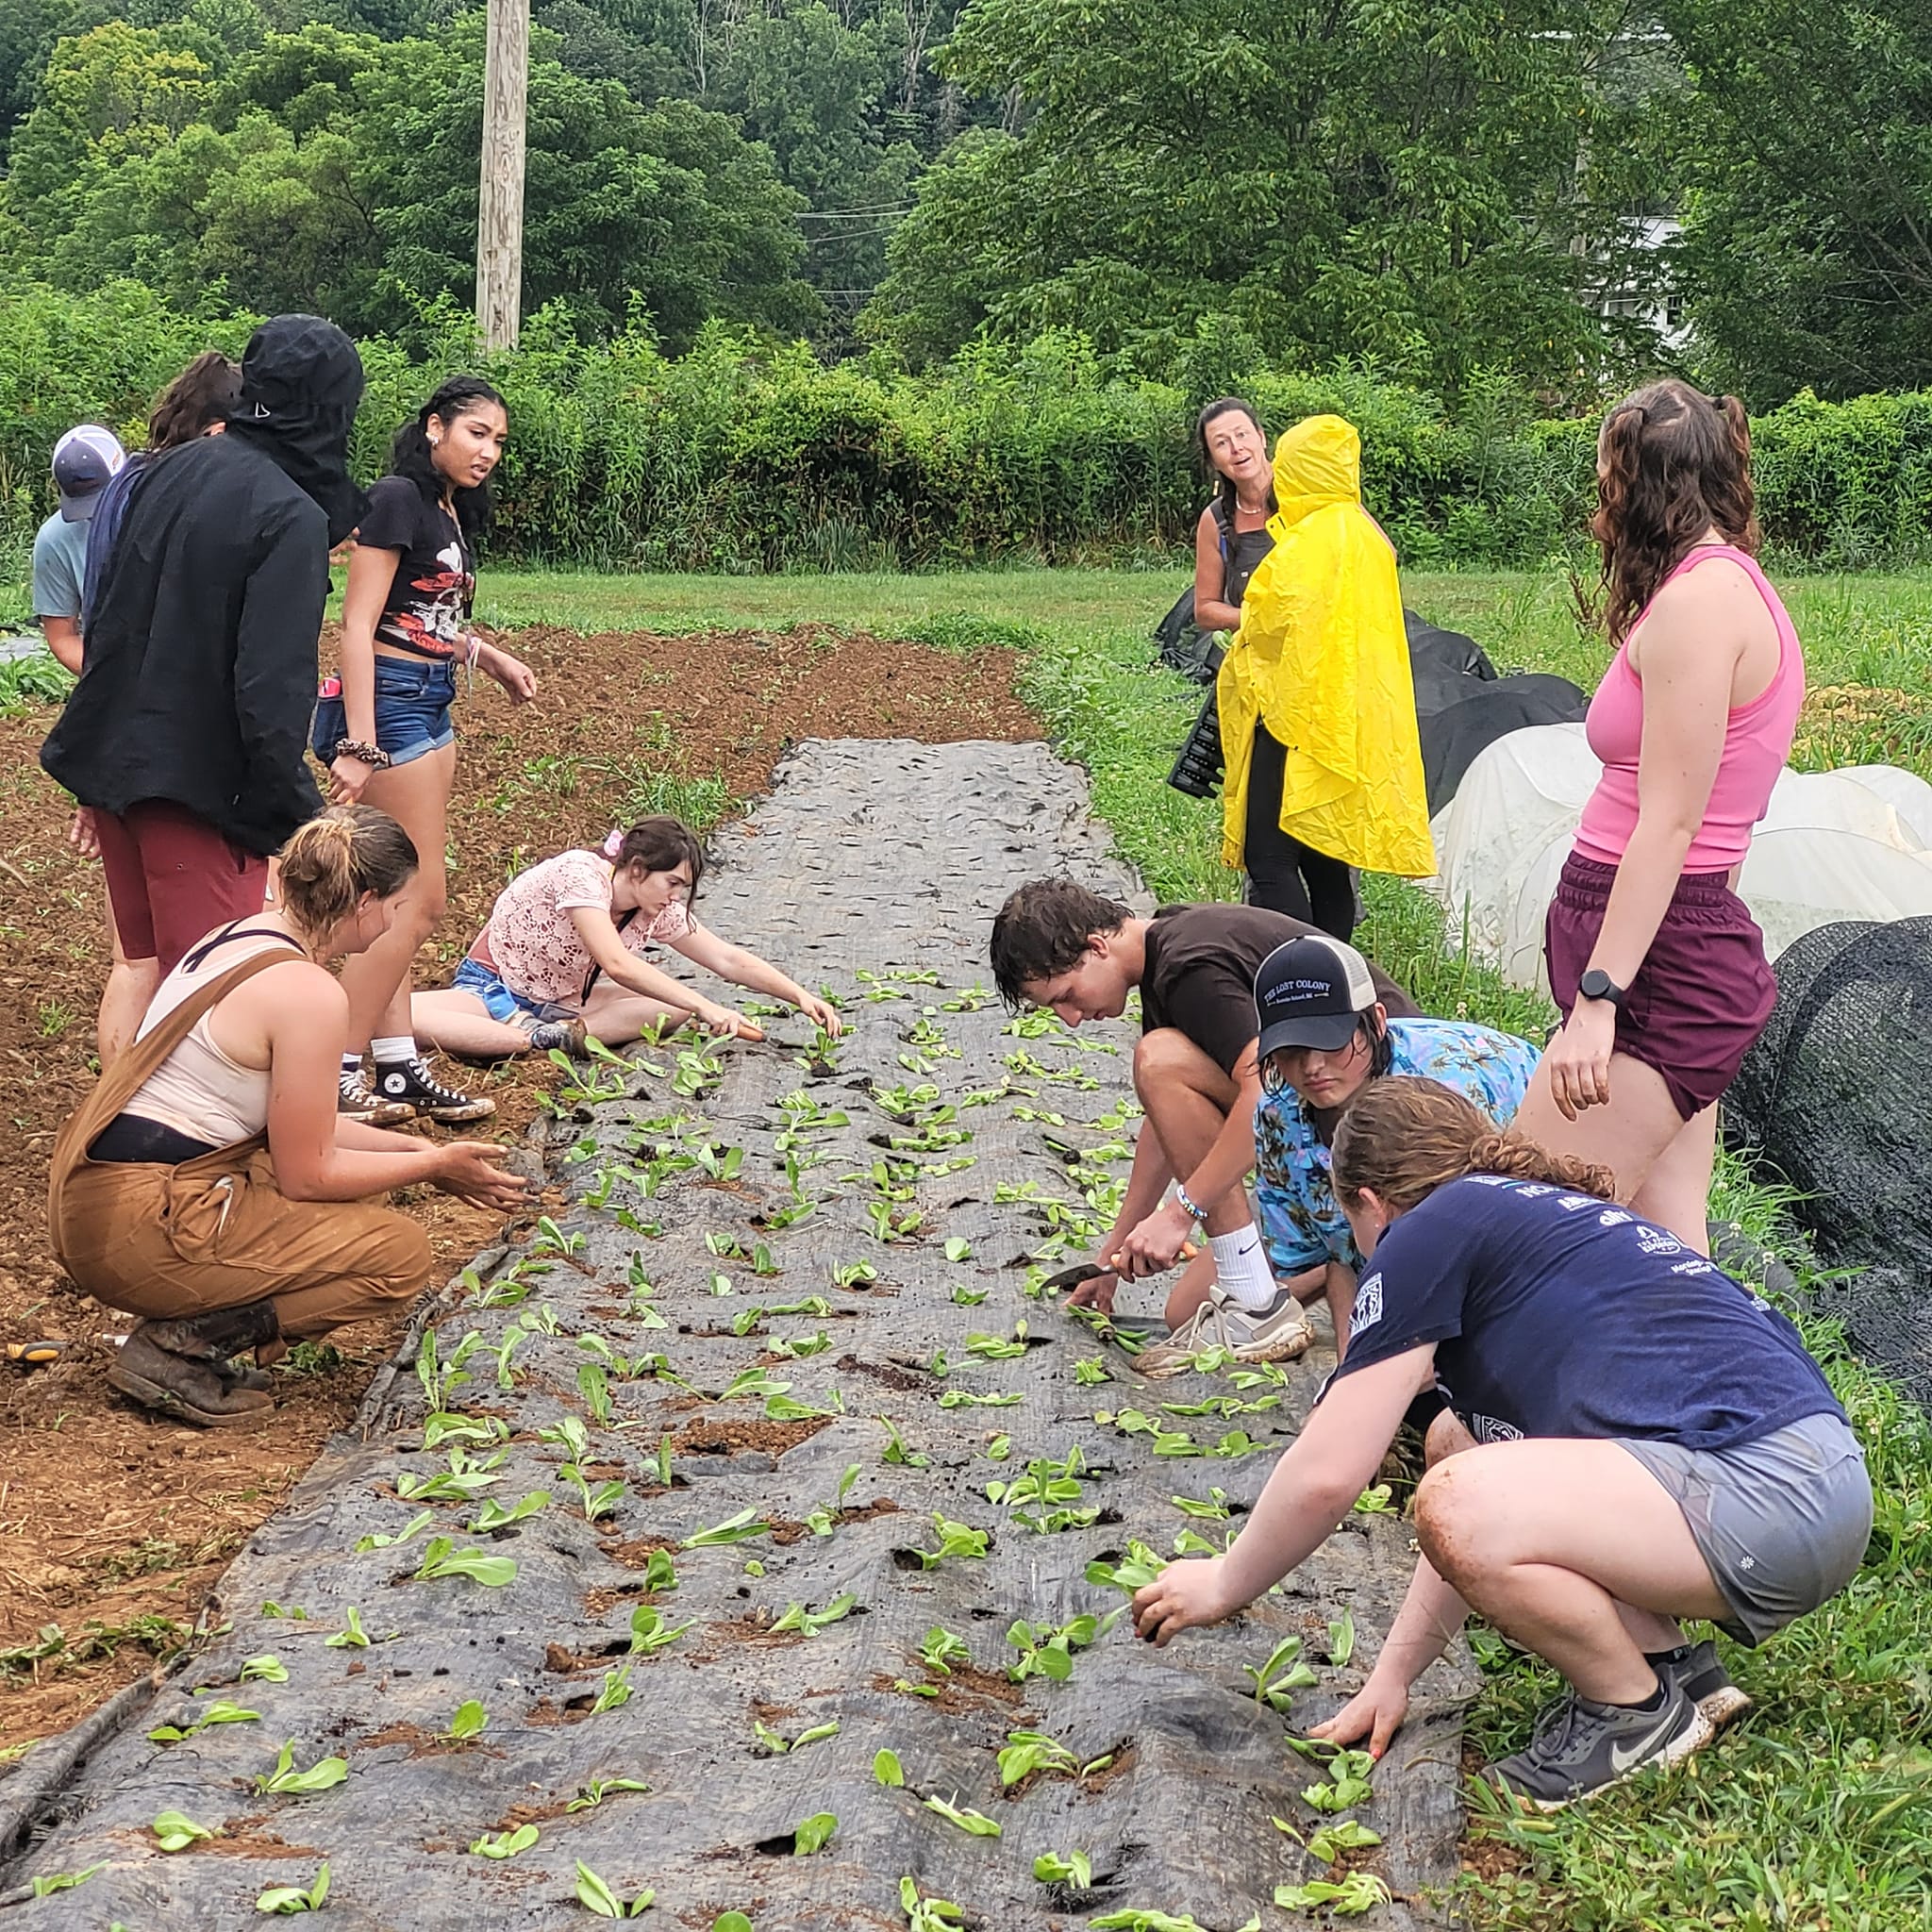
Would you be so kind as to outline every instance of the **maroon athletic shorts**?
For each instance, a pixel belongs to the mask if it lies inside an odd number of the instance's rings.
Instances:
[[[1616,1017],[1615,1048],[1659,1073],[1680,1115],[1689,1120],[1722,1096],[1769,1020],[1775,1000],[1776,983],[1766,959],[1762,933],[1723,873],[1682,874],[1662,923]],[[1553,996],[1567,1020],[1599,933],[1616,869],[1573,852],[1567,859],[1545,921],[1545,953]]]
[[[170,801],[145,800],[118,816],[96,809],[94,817],[112,917],[125,957],[130,960],[156,958],[164,976],[204,936],[227,923],[261,912],[267,895],[268,861],[233,844],[218,829]]]

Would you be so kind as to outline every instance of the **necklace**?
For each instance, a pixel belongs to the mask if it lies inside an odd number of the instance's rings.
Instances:
[[[1236,498],[1238,513],[1251,515],[1264,515],[1268,513],[1268,506],[1266,497],[1257,502],[1252,502],[1244,499],[1237,490]]]

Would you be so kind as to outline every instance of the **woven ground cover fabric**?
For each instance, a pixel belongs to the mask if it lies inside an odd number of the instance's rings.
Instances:
[[[801,747],[756,813],[721,835],[698,908],[712,924],[841,996],[852,1031],[832,1050],[788,1013],[765,1048],[644,1049],[638,1068],[584,1070],[546,1155],[568,1197],[516,1250],[491,1254],[434,1312],[421,1358],[374,1392],[359,1439],[339,1441],[231,1569],[218,1598],[225,1624],[54,1792],[0,1888],[100,1866],[82,1887],[23,1907],[19,1924],[246,1927],[261,1890],[332,1870],[325,1924],[378,1928],[587,1925],[580,1864],[625,1901],[656,1890],[645,1923],[703,1929],[735,1908],[760,1932],[905,1927],[902,1879],[988,1932],[1077,1924],[1128,1907],[1189,1914],[1213,1932],[1287,1920],[1274,1889],[1331,1874],[1300,1845],[1327,1820],[1297,1795],[1323,1774],[1286,1745],[1361,1684],[1414,1560],[1406,1521],[1354,1513],[1290,1586],[1232,1624],[1154,1652],[1120,1623],[1072,1653],[1070,1675],[1025,1674],[1016,1621],[1044,1634],[1124,1603],[1088,1566],[1236,1527],[1320,1386],[1325,1348],[1271,1379],[1215,1372],[1154,1383],[1030,1285],[1086,1250],[1097,1192],[1123,1180],[1132,1134],[1131,1029],[1011,1021],[991,995],[984,954],[991,914],[1017,880],[1061,869],[1125,897],[1138,890],[1089,817],[1085,777],[1038,745],[836,742]],[[1353,1815],[1384,1841],[1348,1856],[1395,1894],[1372,1924],[1435,1924],[1457,1865],[1460,1714],[1477,1681],[1460,1644],[1420,1683],[1411,1719]],[[1252,1671],[1292,1636],[1317,1679],[1278,1711],[1257,1698]],[[309,1796],[258,1790],[288,1740],[296,1773],[339,1757],[347,1776]],[[1066,1748],[1008,1787],[997,1755],[1023,1729]],[[221,1835],[168,1855],[149,1827],[171,1809]],[[259,1714],[155,1743],[150,1726],[189,1727],[219,1699]],[[1081,1851],[1091,1885],[1036,1878],[1037,1857]],[[839,1821],[824,1849],[797,1856],[797,1827],[820,1813]],[[529,1824],[536,1841],[501,1859],[470,1848]],[[465,1551],[515,1564],[507,1582],[463,1574]],[[999,1837],[964,1831],[927,1798],[995,1822]],[[989,1499],[989,1484],[1060,1484],[1051,1496]],[[480,1734],[448,1736],[468,1702],[488,1712]],[[1330,1626],[1353,1624],[1354,1657],[1338,1666]],[[459,1572],[422,1577],[436,1538]],[[878,1752],[896,1754],[904,1787],[874,1779]]]

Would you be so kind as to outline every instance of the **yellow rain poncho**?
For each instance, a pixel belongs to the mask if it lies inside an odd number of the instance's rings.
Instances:
[[[1257,719],[1286,750],[1281,829],[1319,852],[1366,870],[1414,877],[1436,871],[1395,558],[1385,537],[1360,503],[1360,438],[1345,420],[1324,414],[1306,420],[1280,437],[1273,463],[1278,511],[1268,525],[1275,542],[1247,586],[1241,626],[1218,674],[1218,706],[1225,760],[1224,858],[1231,867],[1241,864],[1249,773]]]

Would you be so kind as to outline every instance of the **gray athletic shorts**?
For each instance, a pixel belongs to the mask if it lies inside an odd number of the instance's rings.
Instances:
[[[1754,1646],[1834,1596],[1860,1567],[1873,1524],[1873,1499],[1861,1449],[1847,1424],[1837,1415],[1820,1412],[1737,1448],[1707,1450],[1641,1439],[1614,1439],[1653,1474],[1680,1507],[1717,1585],[1735,1613],[1718,1626],[1741,1642]]]

